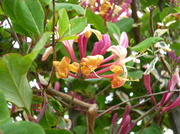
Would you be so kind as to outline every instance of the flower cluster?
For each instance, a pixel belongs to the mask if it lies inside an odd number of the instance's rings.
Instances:
[[[114,88],[121,87],[128,79],[127,80],[128,73],[125,64],[125,59],[127,55],[127,49],[129,41],[127,35],[124,31],[121,35],[121,37],[114,35],[118,42],[118,45],[114,46],[115,45],[111,45],[111,41],[109,36],[106,34],[102,35],[97,31],[92,29],[88,29],[87,31],[82,34],[80,34],[76,44],[74,40],[69,40],[63,41],[63,44],[69,54],[70,58],[65,56],[66,57],[63,57],[61,61],[53,61],[53,64],[55,68],[57,78],[68,78],[68,76],[71,76],[75,78],[81,78],[85,79],[92,78],[110,78],[112,88]],[[92,33],[92,32],[96,34],[99,40],[99,41],[95,42],[93,46],[93,49],[90,55],[86,55],[87,44],[89,38]],[[79,59],[76,58],[73,45],[78,45],[79,53]],[[110,74],[103,74],[107,72],[110,72]],[[109,56],[105,56],[105,54],[107,55]]]
[[[159,112],[163,113],[169,110],[178,106],[180,106],[180,96],[177,97],[175,101],[171,100],[169,100],[173,93],[174,92],[171,92],[163,94],[161,101],[158,104],[156,101],[154,97],[155,96],[151,96],[151,98],[156,107],[156,108]],[[172,79],[168,81],[168,84],[166,88],[167,92],[168,90],[170,91],[174,90],[176,85],[178,81],[178,77],[175,73],[172,77]],[[150,75],[148,74],[146,75],[144,75],[144,84],[149,94],[152,94],[152,89],[150,85]]]
[[[129,8],[132,1],[133,0],[126,0],[124,1],[120,0],[117,2],[116,2],[113,0],[103,0],[103,2],[100,1],[102,0],[86,0],[83,2],[83,6],[86,7],[87,7],[93,12],[100,15],[105,21],[115,22],[122,18],[129,17],[130,15]]]

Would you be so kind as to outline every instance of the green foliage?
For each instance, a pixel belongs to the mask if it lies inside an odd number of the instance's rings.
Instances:
[[[77,126],[73,128],[73,130],[74,134],[82,134],[86,132],[86,127],[84,126]]]
[[[46,32],[46,34],[45,32],[39,41],[38,41],[34,48],[31,52],[31,53],[23,57],[21,61],[20,62],[22,63],[20,63],[22,67],[21,70],[21,74],[23,74],[28,71],[33,61],[36,57],[47,41],[52,33],[50,32]]]
[[[65,129],[48,129],[44,131],[47,133],[45,134],[60,134],[58,133],[63,134],[73,134],[71,132]]]
[[[132,24],[133,26],[134,20],[131,18],[125,18],[123,19],[122,19],[114,23],[117,25],[121,32],[123,32],[123,31],[128,33],[128,31],[129,33],[132,28]]]
[[[68,36],[74,35],[80,32],[86,27],[87,21],[85,17],[77,17],[79,18],[74,18],[69,21],[69,27],[66,31],[64,35],[65,37]]]
[[[135,46],[131,48],[133,51],[144,51],[145,50],[156,43],[157,42],[163,40],[163,38],[159,37],[151,37],[141,42]]]
[[[151,0],[141,0],[136,2],[136,7],[128,1],[124,1],[119,3],[108,1],[101,3],[97,1],[90,1],[68,0],[3,0],[0,12],[0,88],[0,133],[7,134],[37,134],[54,134],[58,133],[65,134],[81,134],[85,133],[90,134],[107,134],[112,133],[114,127],[114,133],[125,134],[124,130],[128,130],[131,122],[142,120],[142,124],[134,126],[131,131],[135,133],[149,134],[151,133],[158,134],[162,133],[163,127],[170,128],[171,124],[168,114],[163,112],[169,105],[180,101],[173,101],[169,102],[169,98],[170,93],[166,93],[168,80],[172,82],[171,89],[176,83],[176,78],[171,79],[173,73],[179,76],[179,65],[180,47],[179,43],[180,35],[179,28],[180,17],[178,3],[174,2]],[[164,105],[155,105],[151,99],[154,97],[158,104],[161,104],[162,96],[167,95],[167,100]],[[126,37],[121,36],[121,32],[125,32],[129,35]],[[114,33],[118,36],[119,40],[114,38]],[[174,53],[167,54],[170,50],[174,50]],[[154,118],[154,113],[161,115]],[[133,16],[129,11],[131,5]],[[119,120],[124,118],[123,122],[119,124]],[[138,18],[132,18],[137,14]],[[59,74],[63,77],[58,79]],[[171,92],[178,88],[174,87]],[[152,76],[150,81],[148,75]],[[147,93],[152,95],[147,97]],[[156,121],[160,118],[161,122]],[[71,40],[72,44],[67,41]],[[19,117],[22,121],[18,121]],[[99,60],[103,57],[102,61]]]
[[[0,133],[2,130],[3,134],[8,134],[10,133],[15,134],[19,133],[17,134],[27,134],[32,133],[45,134],[44,131],[40,125],[30,122],[26,121],[24,121],[13,123],[12,119],[11,119],[9,110],[7,106],[7,104],[5,98],[5,97],[1,91],[0,92],[0,113],[1,111],[0,120]]]
[[[115,34],[119,36],[120,38],[120,30],[117,25],[113,23],[107,22],[107,25],[108,33],[111,38],[114,42],[117,42],[116,39],[115,39],[113,34]]]
[[[23,66],[21,66],[21,60],[24,58],[20,55],[16,54],[11,54],[3,56],[2,60],[0,60],[0,74],[1,72],[0,79],[0,89],[4,94],[7,100],[15,104],[20,107],[27,108],[25,109],[30,110],[31,101],[32,97],[32,91],[29,85],[28,81],[26,77],[27,72],[22,74],[21,72],[23,68]],[[7,86],[4,86],[5,85]]]
[[[34,35],[41,36],[43,32],[44,28],[43,21],[44,23],[44,12],[38,0],[30,1],[32,0],[25,0],[27,1],[19,0],[7,0],[3,1],[3,7],[7,14],[11,19],[13,23],[14,28],[16,32],[22,34],[26,36],[34,37]],[[36,19],[37,18],[39,19]]]
[[[62,9],[63,8],[64,8],[69,12],[70,11],[75,12],[79,15],[83,15],[85,12],[85,11],[81,6],[68,3],[57,3],[55,8],[57,12],[58,11]],[[51,11],[52,9],[52,4],[50,7]]]
[[[21,134],[27,134],[32,133],[45,134],[44,130],[42,128],[39,124],[36,124],[31,122],[25,121],[20,121],[22,122],[10,123],[3,125],[2,130],[3,134],[10,134],[8,133],[14,134],[18,134],[16,133]]]
[[[39,123],[44,129],[48,129],[53,127],[56,126],[57,122],[57,120],[54,116],[47,112],[45,112],[43,116],[39,122]]]
[[[6,103],[5,97],[2,91],[0,91],[0,97],[1,95],[0,100],[0,114],[1,112],[0,117],[0,126],[4,126],[3,125],[9,122],[13,122],[12,121],[10,117],[10,113],[9,110],[7,106],[7,101]],[[1,131],[1,127],[0,128]]]
[[[68,15],[65,9],[63,7],[61,10],[60,9],[58,13],[59,15],[58,25],[59,29],[58,30],[60,38],[62,37],[66,30],[67,31],[69,27],[69,20]]]
[[[86,15],[88,23],[90,23],[94,28],[102,33],[105,33],[104,21],[103,18],[98,15],[97,15],[93,13],[89,10],[87,8],[86,13]]]

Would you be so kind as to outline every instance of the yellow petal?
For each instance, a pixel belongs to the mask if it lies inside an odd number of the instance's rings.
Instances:
[[[75,62],[73,62],[73,63],[69,65],[70,72],[71,71],[77,73],[79,69],[79,63]]]
[[[94,56],[88,56],[82,59],[81,63],[80,64],[82,65],[81,70],[84,75],[88,75],[93,71],[98,68],[98,67],[102,62],[104,58],[102,55],[96,55]]]
[[[64,58],[60,61],[62,62],[57,61],[53,61],[53,64],[55,68],[57,78],[67,78],[68,76],[69,71],[70,71],[69,67],[69,63],[72,61],[67,57],[62,57]]]
[[[82,73],[87,76],[88,75],[90,74],[92,70],[85,66],[82,66],[81,69]]]
[[[116,88],[120,87],[124,85],[126,81],[122,79],[121,78],[121,77],[115,75],[111,80],[111,86],[112,88]]]
[[[92,32],[97,36],[98,40],[101,40],[102,38],[102,34],[97,30],[92,29]]]
[[[120,65],[111,65],[110,68],[111,71],[115,73],[115,75],[121,75],[123,72],[123,67]]]

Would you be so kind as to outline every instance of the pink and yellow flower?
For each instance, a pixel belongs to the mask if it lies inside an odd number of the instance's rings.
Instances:
[[[128,38],[126,33],[124,32],[122,33],[120,38],[115,35],[115,37],[117,40],[119,44],[116,46],[111,46],[111,42],[110,37],[106,34],[99,36],[99,32],[91,30],[94,33],[99,37],[99,41],[95,42],[94,45],[92,52],[89,56],[86,53],[88,38],[86,37],[90,37],[85,34],[88,30],[85,31],[79,35],[79,37],[77,41],[77,45],[79,50],[79,58],[77,58],[74,51],[74,47],[75,43],[71,40],[63,41],[63,44],[69,54],[70,58],[66,57],[63,57],[61,61],[54,61],[53,64],[55,68],[57,78],[68,78],[68,76],[71,76],[75,78],[81,78],[85,79],[94,78],[110,78],[112,88],[117,88],[123,86],[128,79],[127,78],[128,74],[125,63],[125,59],[127,55]],[[112,73],[110,74],[103,74],[107,72]],[[105,57],[105,54],[109,56]],[[70,63],[72,59],[73,63]],[[110,52],[112,53],[109,55],[109,51]]]
[[[120,0],[116,2],[115,0],[103,0],[103,2],[100,1],[102,0],[85,0],[82,4],[83,7],[88,7],[93,13],[98,14],[106,21],[115,22],[122,18],[125,18],[130,16],[130,13],[129,8],[132,1],[133,0],[123,0],[125,1]]]

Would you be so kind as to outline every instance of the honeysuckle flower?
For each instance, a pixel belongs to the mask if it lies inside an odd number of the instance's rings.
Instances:
[[[102,55],[97,55],[93,56],[87,56],[86,58],[82,58],[81,63],[82,67],[81,68],[82,72],[84,75],[88,75],[93,71],[96,69],[97,69],[98,66],[102,63],[103,59],[104,59]]]
[[[118,128],[116,132],[115,133],[115,128],[118,114],[117,113],[115,114],[114,115],[112,119],[112,128],[111,133],[114,134],[114,133],[119,134],[127,134],[131,131],[135,124],[135,122],[130,123],[131,119],[130,115],[129,115],[131,107],[128,105],[127,105],[123,116],[122,119],[121,123],[120,123]]]
[[[77,42],[77,44],[79,51],[79,58],[76,57],[73,46],[76,45],[76,43],[72,42],[72,40],[68,41],[63,41],[63,43],[66,49],[69,54],[70,58],[66,57],[65,57],[60,61],[54,61],[53,64],[55,68],[57,78],[68,78],[68,76],[71,76],[75,78],[87,79],[92,78],[110,78],[112,88],[117,88],[123,86],[128,79],[127,78],[128,74],[125,63],[126,63],[127,49],[129,41],[128,40],[127,33],[123,32],[120,38],[116,37],[118,41],[118,45],[116,46],[111,46],[111,42],[110,37],[106,34],[102,35],[102,39],[94,43],[94,46],[90,55],[87,55],[86,52],[88,39],[85,35],[85,33],[79,35]],[[103,74],[107,72],[111,73],[109,74]],[[73,63],[70,63],[72,59]],[[81,61],[79,62],[76,61]]]
[[[116,2],[115,0],[103,0],[101,3],[101,0],[85,0],[82,4],[82,6],[87,7],[93,12],[100,15],[105,21],[115,22],[122,18],[129,17],[130,15],[130,13],[129,8],[132,1],[133,0],[126,0],[124,1],[120,0]]]
[[[58,78],[67,78],[70,71],[74,72],[78,72],[77,71],[78,66],[77,63],[73,62],[75,63],[70,64],[71,60],[67,57],[63,57],[63,58],[60,62],[58,61],[53,61],[53,64],[55,68],[56,72],[57,79]]]
[[[91,28],[90,24],[88,24],[86,28],[80,33],[77,35],[82,35],[83,33],[85,37],[88,38],[93,34],[91,33],[94,33],[98,39],[99,40],[103,39],[102,38],[102,34],[97,30]]]
[[[155,96],[151,96],[151,98],[155,105],[157,110],[161,113],[163,113],[169,110],[178,106],[180,106],[180,95],[177,97],[175,101],[169,100],[173,93],[174,92],[170,92],[168,93],[164,93],[160,102],[158,104],[156,101],[154,97]],[[174,90],[176,85],[178,81],[178,77],[175,73],[172,77],[172,79],[168,81],[168,84],[166,88],[166,91],[172,91]],[[150,83],[150,75],[148,74],[146,75],[144,75],[144,84],[149,94],[152,94],[152,89]]]

